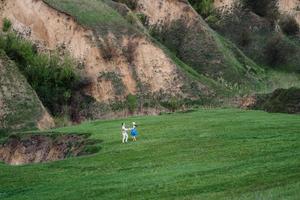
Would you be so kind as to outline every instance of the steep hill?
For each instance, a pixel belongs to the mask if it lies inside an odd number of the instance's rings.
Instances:
[[[29,80],[31,76],[25,76],[49,111],[56,117],[66,116],[76,123],[88,119],[94,119],[127,116],[131,114],[154,114],[166,109],[172,111],[194,105],[218,105],[236,95],[255,92],[268,87],[273,78],[269,76],[264,69],[283,69],[289,73],[299,72],[300,38],[296,35],[290,36],[284,33],[283,28],[276,29],[278,23],[256,13],[252,10],[243,6],[236,0],[214,1],[215,8],[221,12],[208,16],[200,16],[187,0],[113,0],[1,0],[0,5],[0,27],[5,28],[5,23],[12,24],[9,33],[18,36],[13,46],[9,39],[2,43],[4,51],[9,44],[13,52],[6,51],[7,56],[16,62],[19,68],[33,68],[31,64],[39,63],[34,76],[42,80],[50,73],[55,81],[62,74],[72,74],[70,80],[76,80],[62,89],[53,90],[56,97],[50,94],[39,94],[47,90],[47,86]],[[38,66],[43,66],[43,61],[47,60],[45,68],[57,65],[66,58],[70,58],[72,66],[67,69],[57,70],[54,74],[48,69],[40,78],[38,74]],[[21,40],[29,41],[31,45],[25,45],[28,51],[38,58],[34,59],[27,55],[30,62],[25,62],[20,54],[21,48],[16,47]],[[281,1],[280,8],[282,15],[290,10],[297,11],[297,4],[291,5]],[[52,62],[47,56],[58,55],[59,59]],[[70,79],[58,80],[58,84],[64,85]],[[49,104],[51,100],[55,101],[57,109]],[[56,82],[48,79],[56,87]],[[56,99],[64,99],[63,104]]]
[[[54,122],[52,118],[46,110],[40,101],[35,92],[30,86],[25,79],[13,62],[8,59],[0,49],[0,116],[0,130],[6,129],[11,130],[20,130],[37,128],[40,129],[46,129],[54,127]]]
[[[227,1],[215,3],[215,7],[219,12],[220,19],[211,26],[223,36],[231,41],[239,47],[244,53],[258,64],[266,67],[270,69],[277,69],[292,72],[299,72],[300,68],[299,64],[300,60],[299,56],[300,52],[300,40],[299,25],[297,25],[299,11],[296,9],[300,6],[299,1],[286,1],[282,0],[276,1],[269,0],[259,1],[238,1]]]
[[[249,59],[231,43],[213,31],[190,5],[188,1],[172,0],[165,1],[163,0],[155,0],[151,1],[143,0],[130,0],[126,3],[136,4],[133,10],[137,15],[142,16],[144,20],[144,24],[148,29],[152,35],[168,48],[179,58],[184,62],[195,69],[199,73],[215,79],[224,79],[229,82],[233,83],[246,84],[256,83],[260,78],[262,71],[254,62]],[[241,76],[244,78],[237,78]]]
[[[130,24],[119,14],[105,3],[101,1],[57,1],[53,0],[39,1],[26,0],[24,1],[12,0],[14,1],[6,1],[2,17],[6,17],[12,21],[13,28],[24,36],[39,44],[41,49],[63,49],[67,52],[81,64],[81,76],[90,80],[90,85],[85,89],[85,93],[93,97],[98,101],[107,102],[117,99],[121,99],[130,93],[135,95],[138,90],[143,89],[143,93],[157,93],[161,91],[163,93],[176,94],[182,96],[188,95],[188,92],[184,92],[182,88],[189,85],[188,80],[180,68],[159,46],[153,43],[149,37]],[[113,76],[116,81],[110,79],[109,75]]]
[[[282,14],[286,14],[290,15],[295,18],[299,25],[300,25],[300,1],[298,0],[278,0],[278,6],[279,10]]]

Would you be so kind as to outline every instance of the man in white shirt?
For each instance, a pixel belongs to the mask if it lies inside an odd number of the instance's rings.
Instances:
[[[128,141],[128,135],[127,131],[131,129],[127,129],[125,125],[125,123],[122,123],[121,133],[122,135],[122,143],[127,143]]]

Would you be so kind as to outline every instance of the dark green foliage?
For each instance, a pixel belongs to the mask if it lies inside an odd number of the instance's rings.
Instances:
[[[126,109],[127,105],[126,106],[126,102],[122,101],[117,101],[117,100],[113,102],[112,102],[109,104],[112,111],[121,111],[125,109]]]
[[[288,89],[278,89],[274,91],[274,92],[270,94],[258,95],[256,104],[252,107],[255,109],[260,109],[265,110],[269,112],[275,112],[290,113],[294,113],[299,114],[300,112],[300,88],[292,88]]]
[[[137,96],[130,94],[126,97],[126,103],[129,111],[132,113],[137,109],[138,102],[137,101]]]
[[[267,42],[265,47],[264,52],[266,59],[267,64],[271,67],[274,68],[275,68],[286,63],[289,56],[290,55],[293,53],[294,49],[285,42],[282,36],[278,34],[271,37]]]
[[[299,72],[300,68],[299,67],[300,57],[298,56],[300,53],[300,41],[298,37],[289,37],[283,34],[274,33],[274,24],[265,18],[260,17],[250,12],[246,12],[243,10],[236,10],[231,14],[226,16],[214,27],[217,32],[234,43],[250,58],[258,64],[266,68],[275,68],[286,71],[293,72]]]
[[[258,74],[248,74],[248,70],[258,71],[258,66],[253,61],[248,58],[230,42],[205,26],[199,21],[191,26],[187,26],[183,18],[172,22],[169,26],[163,27],[152,27],[150,31],[152,36],[158,40],[174,53],[176,57],[183,61],[194,69],[197,73],[206,75],[208,77],[216,80],[221,77],[222,78],[229,82],[236,83],[243,83],[255,80]],[[250,75],[243,79],[239,78],[241,74],[246,75],[244,74]]]
[[[244,7],[250,10],[258,15],[262,17],[266,17],[272,21],[276,20],[278,17],[279,16],[278,11],[277,4],[277,0],[243,0],[243,3]]]
[[[3,21],[3,27],[2,28],[3,32],[6,32],[10,30],[12,23],[11,25],[11,21],[6,18],[4,18]]]
[[[243,47],[248,46],[252,41],[251,34],[250,30],[245,28],[245,29],[240,32],[239,33],[238,44]]]
[[[136,15],[139,19],[143,25],[147,27],[148,25],[148,18],[145,14],[141,13],[137,13]]]
[[[92,110],[96,110],[94,104],[96,101],[93,97],[89,96],[88,96],[79,91],[73,93],[71,100],[70,109],[70,117],[73,123],[74,122],[79,123],[85,119],[88,118],[88,119],[92,119],[94,117],[88,112],[92,106]]]
[[[112,84],[114,88],[116,96],[117,95],[121,95],[123,94],[125,90],[125,86],[122,80],[119,75],[114,72],[101,72],[98,79],[100,82],[102,79],[106,81],[111,81]]]
[[[299,26],[297,22],[294,17],[288,16],[283,17],[280,21],[280,26],[283,32],[288,35],[295,35],[299,33]]]
[[[165,101],[161,102],[161,105],[166,108],[173,112],[174,112],[179,109],[182,105],[182,102],[178,99],[175,97],[173,97],[167,101]]]
[[[0,35],[0,49],[4,50],[9,58],[16,62],[17,65],[26,78],[29,83],[36,92],[44,105],[50,110],[53,115],[61,115],[65,106],[69,105],[73,88],[77,83],[78,79],[73,70],[73,64],[71,60],[66,58],[62,60],[56,55],[39,54],[31,43],[22,39],[14,34],[9,34],[5,35]]]
[[[128,8],[132,9],[130,10],[135,10],[137,6],[137,0],[112,0],[119,3],[122,3],[128,6]]]
[[[203,18],[207,18],[208,17],[212,14],[214,10],[213,5],[213,0],[189,0],[190,3],[194,8]]]

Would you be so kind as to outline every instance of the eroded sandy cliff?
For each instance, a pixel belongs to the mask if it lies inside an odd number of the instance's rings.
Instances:
[[[59,49],[67,52],[80,63],[83,68],[78,70],[82,77],[86,77],[91,81],[91,85],[85,89],[86,94],[90,95],[99,101],[108,102],[113,99],[117,98],[121,99],[129,93],[136,94],[138,90],[138,84],[145,84],[151,93],[162,92],[183,95],[181,88],[184,84],[183,78],[182,74],[176,65],[158,46],[153,44],[150,39],[142,34],[126,34],[121,37],[117,37],[113,31],[102,35],[91,29],[78,23],[75,18],[65,13],[54,9],[44,2],[40,0],[4,0],[2,3],[2,11],[1,18],[7,17],[13,23],[13,29],[23,36],[33,41],[38,44],[41,50],[52,50]],[[125,90],[117,93],[112,80],[101,78],[101,74],[109,72],[114,73],[115,76],[121,78]]]

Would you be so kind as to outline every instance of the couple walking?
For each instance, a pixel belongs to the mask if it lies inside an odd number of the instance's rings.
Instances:
[[[125,123],[122,123],[121,134],[122,132],[122,143],[127,143],[128,141],[128,135],[127,131],[130,131],[130,133],[132,137],[133,141],[136,141],[136,138],[138,133],[136,128],[137,126],[135,122],[132,123],[133,127],[131,128],[126,128],[126,127]]]

